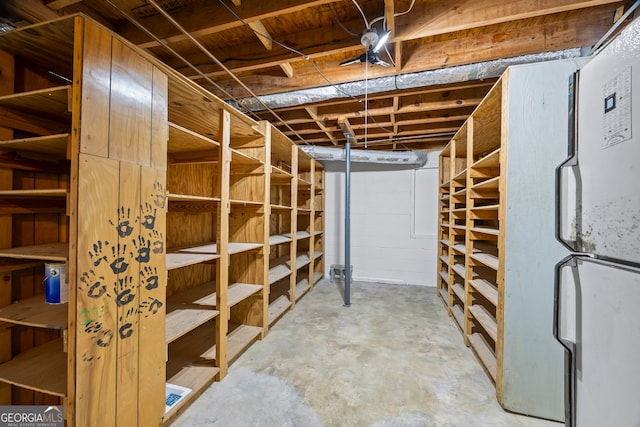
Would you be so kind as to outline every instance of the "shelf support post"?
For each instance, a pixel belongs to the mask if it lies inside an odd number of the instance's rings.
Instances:
[[[347,140],[345,148],[345,228],[345,291],[344,306],[348,308],[351,304],[350,300],[351,286],[350,250],[350,173],[350,166],[351,161],[350,156],[350,149],[351,149],[349,140]]]

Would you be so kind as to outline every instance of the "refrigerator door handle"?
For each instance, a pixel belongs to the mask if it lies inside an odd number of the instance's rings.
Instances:
[[[579,77],[579,71],[570,76],[569,80],[568,109],[569,114],[568,125],[568,158],[555,169],[555,203],[556,207],[555,224],[555,234],[557,240],[572,252],[581,252],[578,247],[575,235],[571,236],[565,235],[565,231],[579,225],[578,221],[580,217],[580,200],[581,188],[580,173],[578,168],[577,145],[577,119],[576,112],[578,97],[577,88]],[[574,181],[573,184],[575,188],[571,191],[565,191],[568,187],[568,181],[566,178],[569,171],[573,172]],[[569,194],[575,194],[575,203],[569,208],[568,197]],[[574,212],[566,212],[571,208]]]
[[[576,413],[575,389],[576,390],[575,376],[573,375],[576,364],[576,336],[579,331],[575,331],[573,340],[566,335],[567,327],[568,313],[564,312],[568,307],[562,296],[567,294],[565,287],[571,285],[565,283],[562,279],[562,273],[567,268],[577,268],[577,258],[573,254],[562,259],[555,267],[554,282],[555,282],[554,305],[554,312],[553,333],[555,337],[565,349],[565,422],[567,427],[575,427]],[[573,322],[576,329],[578,328],[579,314],[577,301],[574,300],[574,308],[573,306],[574,317]],[[578,296],[579,292],[579,284],[572,280],[574,295]]]

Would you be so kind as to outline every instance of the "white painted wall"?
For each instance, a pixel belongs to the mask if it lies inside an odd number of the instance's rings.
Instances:
[[[351,260],[354,280],[377,281],[389,283],[436,286],[437,224],[438,153],[429,153],[429,161],[423,168],[416,170],[398,170],[396,166],[352,164],[351,183]],[[344,214],[345,178],[343,162],[326,163],[325,198],[325,229],[325,263],[327,277],[331,263],[344,264]]]

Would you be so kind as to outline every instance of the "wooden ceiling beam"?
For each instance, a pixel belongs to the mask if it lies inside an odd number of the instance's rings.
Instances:
[[[424,71],[521,55],[593,45],[610,28],[612,15],[611,7],[603,6],[546,17],[527,20],[516,25],[500,24],[484,29],[405,43],[403,49],[403,73]],[[274,78],[267,76],[246,76],[242,80],[257,93],[266,94],[327,85],[326,80],[320,76],[314,68],[300,62],[293,79]],[[316,63],[330,81],[339,83],[361,79],[363,74],[362,68],[339,67],[335,59]],[[393,75],[395,70],[384,67],[370,67],[369,78]],[[217,82],[236,97],[245,96],[234,88],[235,83],[227,79]]]
[[[305,110],[314,121],[318,128],[324,133],[325,133],[333,145],[338,145],[333,135],[333,133],[328,131],[323,121],[318,118],[317,113],[317,107],[305,107]]]
[[[172,11],[171,15],[179,22],[195,37],[199,37],[242,26],[244,24],[222,8],[216,0],[206,2],[196,2],[188,6]],[[296,12],[308,8],[333,2],[334,0],[245,0],[234,10],[242,19],[248,22]],[[176,42],[186,40],[186,38],[161,16],[157,15],[140,19],[139,22],[159,38],[168,42]],[[138,30],[134,25],[127,22],[122,24],[116,31],[122,36],[143,48],[156,47],[160,45]]]
[[[84,0],[55,0],[47,2],[44,4],[49,8],[56,11],[71,5],[82,2]]]
[[[30,23],[37,23],[58,18],[62,16],[52,9],[43,4],[42,0],[4,0],[4,6],[5,10]]]
[[[462,0],[450,0],[452,1],[424,2],[417,2],[410,13],[396,18],[396,40],[410,40],[502,23],[569,11],[622,2],[614,0],[539,0],[535,1],[531,0],[524,1],[518,0],[480,0],[476,1]]]

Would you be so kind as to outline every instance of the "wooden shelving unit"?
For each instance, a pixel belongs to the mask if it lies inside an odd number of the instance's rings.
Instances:
[[[440,158],[438,274],[438,293],[478,360],[496,386],[497,399],[505,408],[515,412],[563,421],[563,351],[552,337],[553,273],[554,265],[563,256],[554,237],[554,169],[566,156],[561,147],[566,145],[566,103],[562,96],[566,91],[566,80],[578,64],[571,61],[556,61],[548,63],[510,68],[495,85],[442,152]],[[524,347],[522,342],[536,342]]]
[[[1,351],[0,358],[0,404],[64,404],[67,426],[112,426],[137,420],[147,426],[168,423],[215,380],[223,379],[230,364],[255,341],[266,336],[269,327],[323,276],[324,169],[267,122],[256,122],[144,52],[84,16],[69,17],[0,34],[0,62],[3,78],[0,82],[0,161],[0,271],[4,279],[0,293]],[[65,263],[69,287],[69,303],[54,305],[44,303],[44,265],[50,262]],[[165,382],[192,389],[185,399],[165,414]]]

